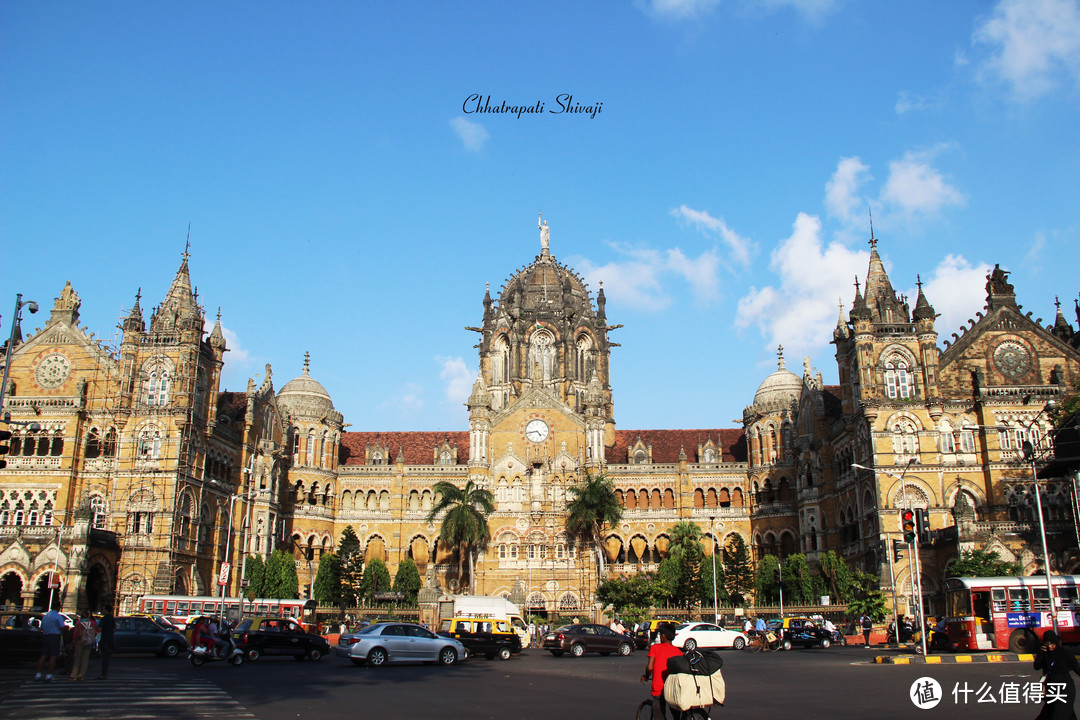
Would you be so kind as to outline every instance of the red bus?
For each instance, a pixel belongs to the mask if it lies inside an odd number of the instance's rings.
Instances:
[[[1045,576],[1014,577],[949,578],[945,581],[946,625],[949,640],[957,650],[976,650],[1007,649],[1013,652],[1035,652],[1043,634],[1052,627],[1049,596]],[[1078,595],[1080,576],[1075,575],[1051,576],[1051,583],[1054,593],[1058,631],[1064,643],[1080,643],[1080,599]]]
[[[250,600],[233,597],[224,598],[207,596],[146,595],[138,599],[137,612],[149,615],[160,615],[172,620],[177,620],[199,615],[225,615],[231,617],[241,617],[249,615],[263,615],[281,617],[291,616],[300,620],[306,601],[298,599],[258,599]]]

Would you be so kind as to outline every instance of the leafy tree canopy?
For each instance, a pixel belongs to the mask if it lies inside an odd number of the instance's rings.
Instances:
[[[394,579],[393,590],[402,593],[406,602],[416,602],[419,591],[422,585],[417,566],[411,558],[405,558],[399,565]]]
[[[954,577],[983,577],[1016,576],[1023,572],[1019,562],[1004,561],[996,551],[977,550],[961,551],[961,557],[948,566],[948,575]]]
[[[372,600],[375,593],[389,591],[391,588],[391,580],[389,571],[384,561],[379,558],[375,558],[368,563],[364,571],[362,584],[363,590],[363,595],[368,601]]]

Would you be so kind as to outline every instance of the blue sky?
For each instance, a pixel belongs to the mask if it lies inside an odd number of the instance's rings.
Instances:
[[[495,295],[507,277],[538,254],[537,212],[551,224],[551,253],[583,274],[594,292],[603,280],[613,341],[612,372],[616,424],[621,429],[731,427],[774,364],[778,343],[796,373],[807,355],[829,384],[837,381],[830,338],[841,300],[849,310],[855,274],[866,277],[869,210],[893,284],[913,298],[919,274],[945,340],[983,305],[985,271],[996,262],[1009,271],[1024,308],[1052,323],[1056,295],[1073,323],[1080,224],[1080,2],[1076,0],[967,0],[888,3],[847,0],[633,0],[590,3],[14,2],[0,4],[0,332],[6,338],[15,292],[49,307],[68,279],[83,299],[82,321],[108,343],[141,286],[146,311],[161,300],[179,265],[191,223],[191,273],[211,322],[219,307],[229,343],[224,386],[239,391],[270,362],[277,388],[300,373],[304,355],[354,430],[465,430],[464,401],[477,371],[476,336],[463,327],[480,324],[485,282]],[[521,115],[468,112],[471,94],[546,111]],[[551,113],[563,93],[598,113]]]

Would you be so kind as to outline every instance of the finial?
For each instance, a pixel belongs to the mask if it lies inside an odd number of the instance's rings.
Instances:
[[[838,308],[841,313],[842,313],[843,308],[843,304],[842,300],[843,299],[838,297]]]
[[[221,307],[219,306],[217,310],[217,322],[220,323],[221,313]]]
[[[187,238],[185,248],[183,255],[183,257],[186,261],[189,257],[190,241],[190,235],[191,223],[189,220],[189,225],[187,233]]]
[[[305,351],[305,356],[303,370],[304,374],[308,374],[309,369],[310,353]]]
[[[858,276],[856,274],[855,279],[855,285],[857,293],[857,295],[860,291],[860,285]]]
[[[782,345],[778,345],[778,349],[777,353],[778,357],[778,369],[783,370],[785,367],[785,363],[783,355],[783,349]]]
[[[922,290],[921,276],[918,273],[917,276],[917,286],[919,290],[920,294]]]
[[[872,209],[868,205],[868,210],[870,229],[870,238],[869,243],[872,249],[876,249],[876,238],[874,237],[874,233],[872,223]]]
[[[1060,311],[1060,308],[1061,304],[1059,298],[1056,294],[1055,299],[1055,305],[1058,311]]]
[[[137,305],[138,303],[141,299],[141,287],[139,287],[137,291],[136,300]]]

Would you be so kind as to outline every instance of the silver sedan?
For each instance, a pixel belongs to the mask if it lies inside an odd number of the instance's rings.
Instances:
[[[394,662],[436,662],[441,665],[451,665],[466,658],[468,654],[466,648],[457,639],[440,636],[417,624],[393,622],[384,622],[370,625],[354,633],[343,633],[335,650],[336,656],[349,658],[354,664],[378,667]]]

